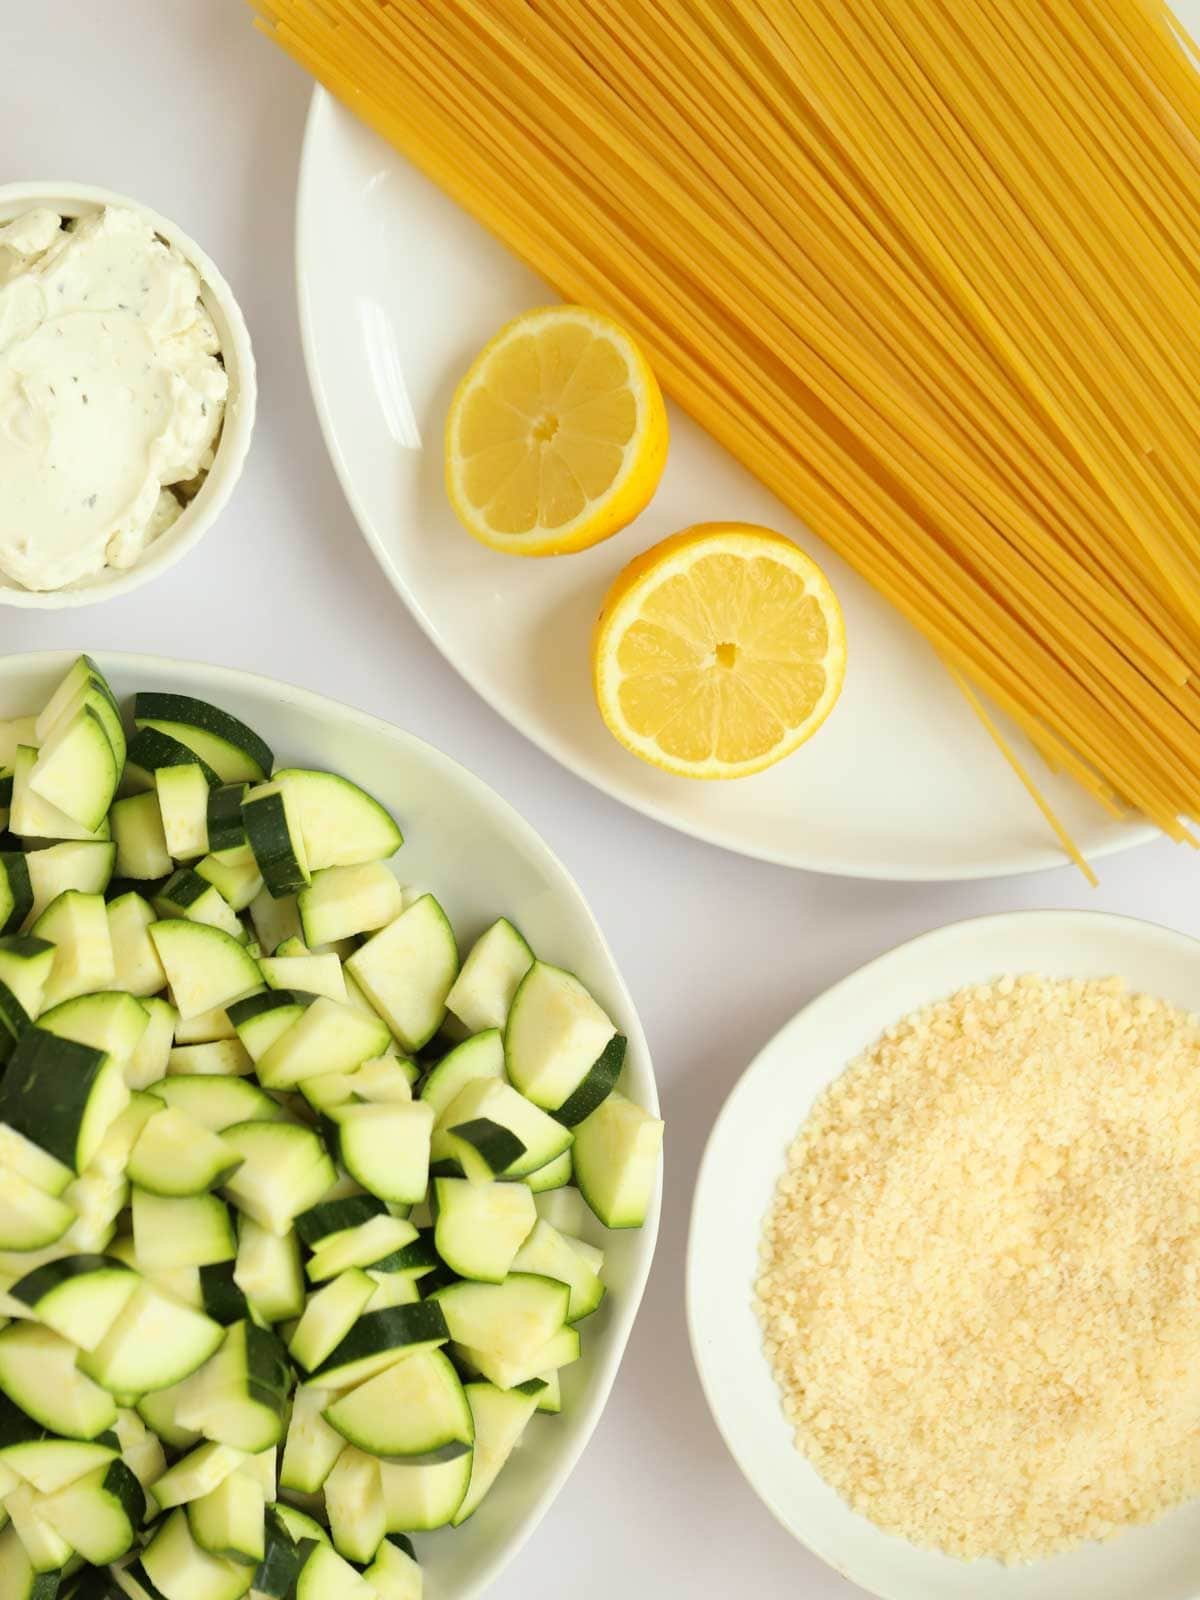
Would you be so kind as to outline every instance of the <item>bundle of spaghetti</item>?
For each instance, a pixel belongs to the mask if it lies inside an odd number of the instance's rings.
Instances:
[[[314,75],[481,220],[565,297],[607,310],[636,334],[671,395],[925,634],[954,673],[1015,721],[1051,766],[1070,773],[1113,812],[1139,811],[1177,839],[1200,814],[1200,452],[1200,84],[1170,10],[1159,0],[735,0],[372,0],[256,0],[263,26]]]

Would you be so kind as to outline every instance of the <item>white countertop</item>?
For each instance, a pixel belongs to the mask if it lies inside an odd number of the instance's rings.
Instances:
[[[591,1447],[531,1544],[492,1592],[496,1600],[525,1600],[566,1590],[583,1600],[616,1594],[830,1600],[860,1593],[790,1541],[744,1484],[712,1425],[692,1367],[684,1325],[683,1266],[691,1187],[706,1133],[727,1091],[752,1055],[801,1004],[876,953],[943,922],[997,909],[1074,906],[1127,912],[1200,935],[1197,867],[1190,854],[1164,842],[1107,862],[1095,893],[1071,870],[978,885],[891,885],[818,878],[744,860],[677,835],[589,789],[514,732],[463,684],[410,620],[361,540],[329,465],[311,405],[298,339],[292,261],[294,183],[310,84],[255,32],[244,0],[40,0],[0,7],[0,182],[61,177],[122,190],[177,220],[223,267],[241,301],[256,345],[261,387],[259,422],[246,473],[223,520],[179,567],[138,594],[79,612],[37,613],[0,608],[0,651],[115,649],[171,655],[241,667],[307,686],[401,724],[467,764],[521,809],[575,873],[607,934],[640,1010],[654,1055],[668,1126],[666,1204],[655,1272],[615,1393]]]

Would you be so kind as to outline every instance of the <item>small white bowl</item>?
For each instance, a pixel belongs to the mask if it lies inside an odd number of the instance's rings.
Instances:
[[[687,1310],[693,1353],[708,1403],[726,1444],[751,1486],[786,1529],[845,1577],[885,1600],[1130,1600],[1193,1600],[1200,1595],[1200,1499],[1189,1501],[1153,1524],[1044,1560],[1011,1567],[991,1561],[962,1562],[884,1532],[850,1508],[795,1448],[752,1306],[762,1223],[786,1161],[787,1149],[821,1091],[893,1022],[961,988],[1009,974],[1036,972],[1051,977],[1123,977],[1132,990],[1151,993],[1183,1009],[1200,1013],[1200,941],[1143,921],[1105,913],[1045,911],[992,916],[949,926],[902,945],[855,972],[807,1006],[765,1047],[734,1088],[712,1130],[696,1185],[687,1258]]]
[[[128,593],[170,568],[196,545],[224,508],[242,471],[253,429],[257,394],[255,361],[244,318],[230,287],[208,255],[174,223],[132,199],[102,188],[52,181],[0,185],[0,225],[36,207],[46,207],[73,218],[111,205],[129,209],[139,214],[195,267],[201,279],[201,299],[216,328],[230,383],[222,429],[212,465],[201,488],[173,525],[148,547],[133,567],[122,570],[107,568],[73,585],[54,591],[29,591],[0,574],[0,604],[36,609],[57,609],[87,605]]]

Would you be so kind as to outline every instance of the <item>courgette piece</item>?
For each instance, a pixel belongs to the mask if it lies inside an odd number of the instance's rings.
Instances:
[[[42,1008],[45,988],[53,966],[54,948],[50,942],[33,936],[11,935],[0,939],[0,982],[15,999],[28,1018],[36,1018]]]
[[[137,728],[151,727],[169,735],[184,744],[216,771],[224,784],[260,780],[270,772],[274,759],[270,746],[257,733],[231,714],[198,698],[170,693],[143,692],[136,695],[134,705],[134,721]]]
[[[468,1082],[441,1116],[433,1141],[432,1156],[436,1175],[462,1175],[482,1181],[493,1177],[520,1178],[535,1172],[558,1158],[573,1145],[573,1132],[530,1102],[504,1081],[488,1077]]]
[[[254,1314],[267,1323],[277,1323],[298,1317],[303,1312],[305,1301],[305,1281],[301,1262],[299,1241],[293,1230],[283,1234],[272,1233],[248,1216],[244,1215],[239,1218],[239,1240],[234,1279]]]
[[[366,1381],[402,1357],[409,1358],[423,1350],[436,1348],[446,1343],[449,1333],[445,1316],[436,1301],[428,1300],[364,1314],[313,1375],[320,1387],[345,1389]]]
[[[278,1040],[298,1021],[312,1001],[311,995],[270,989],[245,997],[229,1007],[230,1020],[252,1060],[257,1063]]]
[[[379,1600],[422,1600],[423,1582],[421,1570],[416,1561],[411,1542],[402,1534],[387,1537],[378,1550],[375,1560],[363,1575],[375,1590]]]
[[[364,1188],[387,1202],[414,1205],[423,1199],[428,1188],[434,1118],[433,1109],[423,1102],[400,1102],[351,1103],[329,1109],[329,1117],[334,1125],[338,1159],[349,1174]]]
[[[623,1064],[625,1045],[611,1020],[575,975],[540,961],[532,965],[515,993],[505,1029],[506,1070],[516,1090],[570,1126],[584,1118],[613,1090]]]
[[[26,855],[15,851],[0,852],[0,934],[16,933],[33,909],[33,889],[30,881]]]
[[[118,989],[142,998],[159,994],[166,986],[166,975],[148,932],[149,926],[157,919],[149,903],[137,892],[128,892],[107,902],[106,908],[114,965],[114,983]]]
[[[389,925],[374,935],[345,963],[348,971],[406,1051],[420,1050],[439,1030],[446,1014],[446,998],[458,973],[458,953],[453,931],[439,903],[429,894],[420,897]]]
[[[384,1202],[369,1194],[358,1194],[331,1201],[323,1201],[300,1214],[295,1220],[295,1229],[303,1243],[314,1249],[331,1235],[356,1227],[378,1216],[388,1215]]]
[[[136,1257],[139,1269],[145,1273],[201,1266],[235,1259],[236,1243],[232,1221],[227,1207],[217,1195],[197,1193],[182,1197],[166,1197],[134,1186],[132,1192],[132,1218]]]
[[[243,1158],[243,1164],[226,1184],[226,1193],[236,1206],[267,1229],[281,1235],[289,1230],[296,1215],[314,1205],[335,1182],[336,1172],[317,1135],[310,1129],[288,1122],[247,1121],[227,1128],[222,1135]]]
[[[81,840],[66,842],[31,851],[25,858],[34,900],[28,919],[35,923],[50,904],[67,890],[76,890],[87,895],[106,892],[112,880],[118,847],[113,842]]]
[[[211,789],[219,786],[221,781],[216,772],[182,741],[159,729],[147,726],[138,730],[128,744],[125,771],[125,788],[132,790],[152,791],[155,787],[156,773],[171,766],[199,766]]]
[[[280,1486],[284,1491],[311,1494],[319,1493],[335,1463],[346,1447],[346,1440],[324,1420],[324,1411],[337,1395],[335,1391],[305,1383],[295,1391],[292,1414],[284,1447],[280,1470]]]
[[[502,1080],[505,1076],[503,1037],[498,1029],[492,1028],[467,1039],[450,1051],[430,1069],[420,1085],[419,1098],[432,1106],[436,1116],[440,1118],[461,1092],[470,1083],[488,1078]]]
[[[317,1368],[345,1338],[374,1296],[376,1286],[363,1270],[351,1268],[333,1278],[318,1291],[310,1295],[290,1339],[288,1347],[292,1359],[308,1373]]]
[[[268,892],[276,899],[291,896],[310,882],[310,870],[298,815],[287,791],[280,783],[263,783],[245,793],[242,809],[247,838]]]
[[[186,764],[179,763],[155,771],[155,787],[167,853],[176,861],[193,861],[207,854],[210,848],[208,833],[208,816],[211,794],[221,792],[211,790],[207,776],[198,763]]]
[[[245,823],[242,814],[242,806],[248,785],[244,781],[208,789],[206,823],[207,849],[215,854],[237,850],[247,845]]]
[[[141,1396],[175,1385],[201,1367],[221,1342],[224,1329],[200,1312],[171,1298],[144,1279],[95,1351],[79,1354],[79,1369],[112,1394]]]
[[[11,1323],[0,1332],[0,1390],[17,1406],[42,1427],[64,1438],[92,1441],[112,1427],[116,1419],[116,1407],[111,1396],[76,1367],[77,1347],[49,1329],[32,1323]]]
[[[266,1088],[278,1089],[295,1087],[306,1077],[333,1071],[348,1071],[381,1054],[389,1041],[386,1026],[377,1018],[368,1018],[352,1008],[320,996],[309,1005],[287,1031],[278,1038],[256,1063],[259,1079]]]
[[[439,1256],[461,1277],[499,1284],[504,1280],[538,1221],[532,1193],[524,1185],[498,1182],[479,1184],[462,1179],[438,1178],[434,1183],[436,1219],[435,1242]],[[537,1273],[541,1267],[525,1265],[518,1269]]]
[[[295,1600],[379,1600],[372,1587],[330,1544],[322,1542],[314,1544],[308,1553],[296,1584]]]
[[[324,1497],[333,1546],[343,1557],[361,1564],[372,1561],[388,1530],[379,1463],[372,1455],[348,1447],[338,1458],[324,1485]]]
[[[142,1487],[125,1462],[118,1458],[89,1472],[79,1479],[39,1502],[38,1512],[73,1550],[93,1565],[103,1565],[117,1561],[134,1547],[145,1516],[146,1502]]]
[[[452,1519],[453,1526],[459,1526],[472,1515],[490,1489],[515,1448],[537,1407],[537,1393],[524,1393],[519,1390],[501,1390],[487,1382],[476,1382],[465,1385],[465,1395],[472,1417],[474,1442],[471,1477],[466,1495]]]
[[[221,929],[240,943],[247,943],[248,936],[236,913],[213,884],[188,867],[179,867],[154,897],[154,908],[162,918],[181,918]]]
[[[447,1008],[473,1034],[504,1028],[517,990],[534,961],[533,952],[517,929],[506,919],[500,918],[473,945],[447,998]]]
[[[306,1269],[309,1278],[317,1284],[352,1268],[365,1268],[391,1256],[416,1240],[418,1236],[416,1228],[406,1220],[385,1213],[371,1217],[366,1221],[323,1237],[315,1249]]]
[[[381,1476],[389,1531],[394,1532],[415,1532],[431,1530],[450,1524],[464,1501],[468,1490],[472,1467],[472,1453],[469,1451],[449,1461],[431,1464],[381,1463]]]
[[[149,1091],[168,1106],[179,1110],[212,1132],[219,1133],[235,1123],[251,1121],[286,1121],[286,1114],[274,1099],[247,1078],[203,1075],[189,1076],[166,1077],[154,1083]]]
[[[241,1156],[216,1134],[178,1108],[165,1105],[144,1126],[130,1154],[127,1170],[130,1181],[144,1191],[167,1197],[194,1196],[221,1185],[241,1163]]]
[[[208,1494],[187,1504],[187,1516],[192,1536],[198,1546],[210,1553],[256,1569],[266,1554],[265,1525],[266,1496],[261,1484],[241,1471],[233,1474]]]
[[[154,922],[149,931],[168,978],[174,1002],[182,1018],[190,1018],[219,1007],[224,1007],[261,987],[261,977],[257,964],[238,940],[220,929],[184,919],[171,919]]]
[[[250,1316],[250,1309],[245,1295],[235,1279],[236,1267],[234,1262],[225,1261],[197,1268],[200,1308],[213,1320],[227,1327]]]
[[[313,871],[338,866],[349,866],[390,858],[403,843],[401,831],[387,811],[359,786],[336,774],[316,770],[282,769],[274,777],[287,788],[297,811],[310,867]]]
[[[606,1291],[598,1274],[588,1262],[575,1243],[544,1220],[539,1220],[511,1262],[512,1270],[550,1277],[568,1284],[571,1293],[566,1321],[573,1324],[598,1309]]]
[[[73,1255],[41,1266],[14,1284],[8,1293],[28,1306],[41,1323],[85,1350],[93,1350],[100,1343],[137,1288],[138,1278],[124,1263],[103,1255]]]
[[[111,988],[115,978],[115,967],[104,901],[101,895],[70,890],[59,895],[34,923],[32,931],[55,945],[55,959],[44,997],[44,1004],[48,1009],[65,1000]]]
[[[238,1600],[249,1591],[254,1567],[208,1554],[191,1537],[186,1512],[177,1508],[160,1526],[141,1557],[141,1565],[155,1590],[167,1600]]]
[[[391,870],[383,862],[370,862],[359,865],[327,868],[314,873],[309,884],[297,893],[297,904],[304,936],[311,948],[377,930],[389,924],[402,914],[404,907],[403,890]]]
[[[449,1358],[440,1350],[431,1350],[408,1356],[336,1400],[327,1408],[324,1419],[358,1449],[379,1457],[449,1459],[470,1450],[474,1440],[472,1414],[460,1380]]]
[[[501,1284],[462,1281],[440,1289],[428,1304],[439,1304],[454,1342],[491,1352],[504,1359],[519,1360],[532,1356],[546,1345],[566,1323],[570,1294],[568,1286],[545,1276],[513,1273]]]
[[[116,802],[110,811],[110,824],[116,848],[115,871],[121,878],[142,881],[162,879],[171,873],[173,864],[164,833],[161,813],[156,795],[151,790],[129,796]]]
[[[116,1440],[107,1430],[88,1441],[60,1437],[34,1419],[4,1394],[0,1394],[0,1468],[29,1483],[40,1493],[52,1493],[89,1471],[117,1457]],[[64,1359],[55,1346],[55,1360]],[[14,1486],[6,1477],[6,1487]]]
[[[128,1103],[129,1095],[118,1062],[98,1050],[31,1025],[18,1040],[0,1085],[0,1119],[76,1172],[81,1172],[96,1153],[110,1124]]]
[[[577,1186],[595,1215],[607,1228],[620,1229],[642,1227],[647,1217],[657,1182],[664,1124],[615,1091],[584,1121],[576,1127],[572,1154]]]

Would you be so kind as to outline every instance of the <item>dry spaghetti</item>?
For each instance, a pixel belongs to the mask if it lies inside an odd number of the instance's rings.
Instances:
[[[1071,774],[1111,809],[1140,811],[1177,839],[1200,812],[1200,557],[1194,508],[1200,500],[1200,276],[1200,83],[1167,5],[1151,0],[804,0],[359,0],[256,0],[276,40],[570,298],[602,308],[634,331],[672,395],[914,623],[958,674],[1014,719],[1050,764]]]

